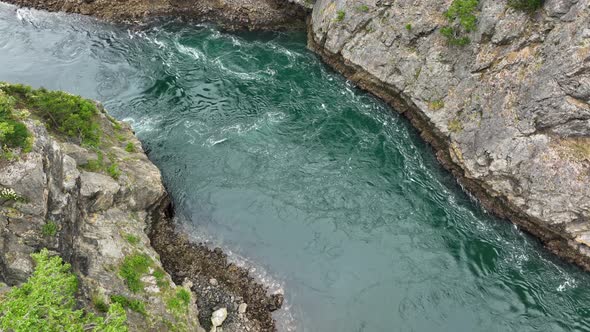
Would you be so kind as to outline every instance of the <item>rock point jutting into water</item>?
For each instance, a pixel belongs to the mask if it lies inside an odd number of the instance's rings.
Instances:
[[[172,233],[163,230],[171,227],[167,214],[170,204],[159,170],[149,161],[129,126],[110,117],[100,104],[64,93],[32,89],[26,86],[0,83],[0,131],[3,142],[0,159],[0,276],[2,281],[14,289],[2,287],[2,293],[8,300],[0,305],[0,325],[7,330],[28,331],[23,327],[35,319],[50,320],[39,308],[35,315],[18,310],[18,286],[34,274],[48,274],[50,270],[41,270],[42,264],[31,255],[46,247],[50,256],[60,256],[71,265],[71,270],[78,278],[76,301],[84,307],[85,315],[109,313],[119,305],[126,310],[125,325],[135,331],[202,331],[198,318],[208,322],[214,306],[222,304],[231,308],[231,318],[225,331],[240,331],[247,329],[262,331],[273,330],[273,321],[268,312],[281,306],[270,308],[275,297],[267,297],[265,289],[248,278],[246,271],[228,264],[224,255],[201,246],[183,247],[181,239],[169,244],[176,249],[170,254],[179,254],[178,248],[184,248],[184,256],[192,259],[185,268],[197,268],[204,281],[211,275],[219,278],[221,285],[214,290],[205,289],[208,285],[195,276],[181,273],[166,266],[167,270],[174,272],[173,281],[160,262],[175,260],[166,250],[157,253],[149,243],[167,241]],[[247,318],[242,316],[235,297],[244,298],[259,309]],[[38,300],[31,296],[26,306],[46,306],[49,294]],[[221,324],[229,314],[225,308],[225,315],[215,314],[211,321]],[[89,329],[97,323],[86,319],[81,325]],[[110,326],[120,332],[126,328]],[[160,232],[149,232],[153,227]],[[195,303],[199,303],[200,313]]]
[[[228,30],[275,30],[307,27],[309,48],[346,78],[379,97],[408,118],[435,151],[438,161],[491,213],[511,221],[541,240],[551,252],[590,271],[590,0],[414,0],[403,1],[361,0],[206,0],[202,1],[34,0],[6,0],[15,5],[84,14],[118,22],[137,23],[156,17],[178,17],[215,23]],[[172,223],[173,206],[162,182],[160,171],[150,162],[129,126],[110,117],[100,104],[71,95],[0,82],[0,282],[0,331],[25,331],[66,321],[78,330],[117,331],[276,331],[272,313],[283,306],[283,294],[270,294],[241,267],[229,262],[225,252],[194,243]],[[441,293],[424,298],[441,298],[448,294]],[[409,308],[420,307],[421,303],[408,303]]]

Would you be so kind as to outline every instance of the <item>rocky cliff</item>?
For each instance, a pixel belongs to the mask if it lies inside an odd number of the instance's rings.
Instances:
[[[435,149],[440,162],[455,175],[463,186],[477,197],[487,209],[502,217],[508,218],[540,238],[554,252],[590,270],[590,0],[505,1],[491,0],[404,1],[364,0],[317,0],[309,25],[309,44],[324,60],[357,84],[389,102],[394,109],[406,115]]]
[[[84,147],[55,132],[51,133],[47,124],[39,116],[40,109],[33,111],[23,99],[13,97],[16,91],[4,92],[9,85],[0,85],[0,98],[12,98],[18,120],[25,124],[30,133],[29,152],[3,146],[0,161],[0,187],[5,192],[0,197],[0,280],[9,285],[19,285],[31,275],[34,267],[31,254],[45,248],[69,261],[80,282],[79,301],[99,314],[104,306],[113,301],[123,302],[127,309],[128,324],[131,330],[156,331],[172,326],[179,330],[197,331],[199,327],[194,296],[191,302],[180,308],[169,305],[183,287],[175,285],[161,266],[158,254],[151,247],[145,229],[156,219],[161,219],[162,205],[166,202],[167,194],[162,184],[159,170],[148,160],[129,127],[112,119],[99,107],[94,117],[101,134],[99,147]],[[137,270],[137,276],[130,276],[124,271],[129,268]]]
[[[131,331],[203,331],[199,321],[209,330],[215,331],[214,325],[223,325],[224,331],[274,331],[274,325],[271,313],[282,305],[282,295],[267,296],[265,288],[252,280],[244,269],[229,263],[221,250],[192,244],[175,230],[171,218],[171,205],[159,171],[149,160],[129,126],[110,117],[99,104],[65,93],[0,82],[0,285],[0,300],[11,287],[18,287],[34,273],[35,265],[32,254],[47,248],[51,255],[58,255],[70,264],[79,284],[76,300],[80,308],[102,316],[113,302],[120,304],[126,309],[127,325]]]

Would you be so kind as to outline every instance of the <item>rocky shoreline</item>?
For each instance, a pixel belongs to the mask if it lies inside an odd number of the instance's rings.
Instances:
[[[492,197],[482,183],[466,177],[462,168],[454,162],[451,154],[452,148],[443,133],[437,130],[435,126],[420,112],[418,107],[384,84],[379,79],[357,66],[344,60],[341,56],[327,52],[311,38],[309,38],[308,46],[321,57],[324,62],[353,82],[360,88],[373,94],[383,100],[395,110],[406,117],[419,132],[421,137],[432,147],[439,162],[447,171],[451,172],[463,189],[474,196],[485,209],[500,218],[508,219],[525,231],[540,239],[551,252],[585,269],[590,271],[590,256],[581,255],[577,246],[570,243],[571,239],[563,233],[545,226],[542,221],[533,219],[525,214],[507,200],[501,197]]]
[[[305,20],[310,7],[310,2],[303,0],[293,0],[293,2],[280,0],[204,0],[198,1],[176,0],[171,1],[163,0],[145,1],[141,0],[123,1],[101,0],[54,0],[50,1],[40,0],[5,0],[4,2],[20,6],[51,11],[59,11],[93,16],[110,21],[135,24],[144,22],[152,18],[163,17],[183,18],[189,20],[212,22],[228,30],[264,30],[305,29]]]
[[[211,329],[209,317],[217,310],[221,308],[226,308],[228,312],[227,318],[223,326],[224,331],[262,331],[267,332],[276,331],[275,326],[271,313],[281,308],[283,301],[283,294],[273,294],[268,297],[266,288],[254,280],[245,269],[229,262],[226,254],[219,248],[211,249],[201,244],[191,242],[187,235],[178,231],[172,217],[173,210],[171,204],[167,204],[167,216],[157,219],[150,229],[149,233],[151,244],[160,255],[163,266],[175,282],[182,282],[189,279],[192,284],[192,289],[198,294],[197,303],[199,310],[199,318],[204,328]]]

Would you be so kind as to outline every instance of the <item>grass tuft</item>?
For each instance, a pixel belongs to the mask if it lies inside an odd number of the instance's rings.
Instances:
[[[56,235],[58,231],[58,226],[55,222],[51,221],[47,221],[42,227],[42,234],[47,237],[52,237]]]
[[[136,254],[138,253],[126,257],[120,267],[119,274],[125,281],[128,287],[132,292],[137,293],[143,289],[143,284],[140,279],[142,275],[148,272],[149,268],[153,263],[150,257],[144,254]]]
[[[346,15],[345,11],[343,10],[338,10],[336,14],[336,16],[334,20],[335,22],[339,22],[343,21]]]

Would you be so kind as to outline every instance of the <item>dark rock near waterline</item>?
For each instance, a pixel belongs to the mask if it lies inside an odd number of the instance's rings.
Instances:
[[[177,231],[173,221],[168,218],[158,218],[150,230],[150,236],[152,245],[161,255],[162,264],[176,282],[181,282],[186,279],[190,280],[193,290],[198,294],[197,303],[199,310],[199,319],[203,327],[209,330],[211,326],[210,317],[215,310],[225,307],[228,311],[228,316],[223,325],[223,331],[275,331],[275,324],[271,312],[281,308],[283,301],[283,294],[268,295],[264,286],[255,282],[245,269],[229,262],[225,253],[219,248],[211,249],[201,244],[192,243],[185,234]],[[240,304],[247,303],[247,310],[244,315],[239,312]],[[211,282],[212,277],[216,282]]]
[[[303,29],[305,25],[305,18],[309,9],[311,2],[303,0],[293,0],[293,2],[285,0],[201,0],[197,1],[185,0],[153,0],[149,1],[137,0],[124,1],[112,0],[57,0],[53,1],[37,0],[5,0],[5,2],[20,6],[53,11],[60,11],[90,15],[117,22],[141,22],[154,17],[179,17],[204,21],[213,22],[229,30],[245,29],[250,30]]]

